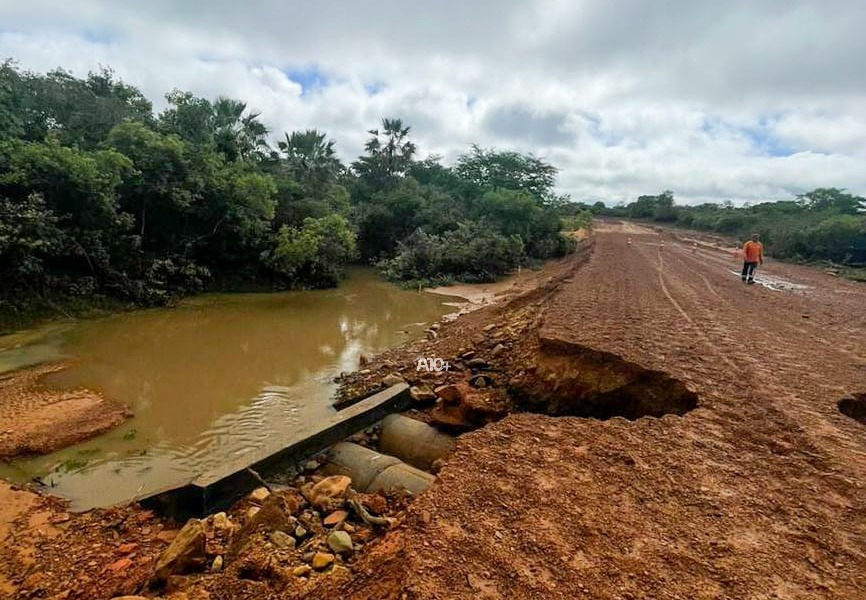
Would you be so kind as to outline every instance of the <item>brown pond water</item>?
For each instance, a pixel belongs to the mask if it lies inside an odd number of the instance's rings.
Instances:
[[[422,335],[426,326],[451,310],[446,297],[403,290],[380,280],[372,270],[358,269],[336,290],[263,294],[208,295],[185,301],[178,308],[138,311],[60,327],[54,326],[22,338],[23,342],[0,352],[0,370],[65,357],[75,361],[72,367],[51,377],[46,384],[59,388],[85,386],[130,406],[136,415],[122,426],[99,437],[52,454],[0,465],[0,477],[23,483],[36,475],[52,486],[52,492],[72,499],[74,509],[113,504],[186,480],[229,459],[260,448],[280,447],[280,440],[309,420],[320,419],[333,412],[331,402],[336,386],[332,380],[339,372],[357,369],[360,354],[371,354]]]

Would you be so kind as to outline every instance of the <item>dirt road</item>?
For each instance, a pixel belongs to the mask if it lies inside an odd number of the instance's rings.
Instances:
[[[697,408],[677,417],[602,420],[518,413],[461,437],[457,452],[441,472],[437,484],[412,505],[406,524],[387,538],[356,567],[359,575],[333,590],[353,598],[617,598],[744,599],[866,598],[866,426],[838,412],[837,399],[866,389],[866,288],[810,269],[770,262],[757,274],[775,288],[742,285],[730,253],[697,247],[639,226],[612,224],[598,226],[592,258],[542,302],[537,337],[518,340],[506,363],[510,374],[519,368],[515,361],[532,361],[510,386],[547,399],[541,406],[579,414],[587,403],[568,406],[569,398],[599,399],[610,382],[622,377],[632,401],[628,408],[688,410],[688,405],[665,406],[665,393],[681,383],[697,396]],[[595,396],[585,390],[597,384]]]

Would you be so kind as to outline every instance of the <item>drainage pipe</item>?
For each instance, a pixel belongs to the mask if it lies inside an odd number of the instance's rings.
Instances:
[[[455,442],[454,438],[423,422],[398,414],[393,414],[386,417],[382,422],[382,427],[379,440],[379,447],[382,452],[396,457],[417,468],[426,471],[432,470],[433,464],[436,460],[445,458],[450,455],[453,450]]]
[[[323,470],[330,475],[346,475],[352,479],[352,488],[362,492],[387,491],[395,487],[402,487],[414,494],[423,493],[435,480],[434,476],[402,462],[398,458],[382,454],[354,443],[342,442],[333,446],[329,452],[329,459]]]

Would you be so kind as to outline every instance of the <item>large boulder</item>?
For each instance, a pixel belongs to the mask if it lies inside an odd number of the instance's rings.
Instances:
[[[172,575],[193,572],[201,569],[207,564],[205,528],[202,521],[197,519],[190,519],[159,558],[156,567],[156,580],[165,581]]]

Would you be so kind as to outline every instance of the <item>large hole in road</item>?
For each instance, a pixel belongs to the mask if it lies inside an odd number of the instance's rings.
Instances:
[[[837,403],[838,410],[843,414],[857,421],[862,424],[866,425],[866,393],[857,393],[840,399]]]
[[[658,417],[668,414],[682,415],[698,406],[698,396],[687,388],[684,383],[663,372],[650,370],[628,361],[614,354],[559,340],[541,339],[538,360],[534,371],[513,380],[509,393],[521,409],[556,416],[573,416],[606,419],[619,416],[632,420],[647,416]]]

